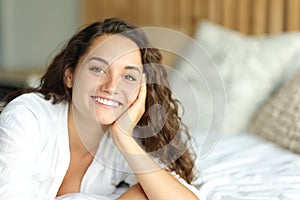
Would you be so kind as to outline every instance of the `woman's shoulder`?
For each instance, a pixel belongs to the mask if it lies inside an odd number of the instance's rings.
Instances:
[[[17,97],[11,101],[8,105],[11,104],[25,104],[29,103],[30,104],[34,103],[45,104],[47,101],[42,94],[35,92],[31,92],[29,93],[25,93]]]
[[[63,110],[67,107],[68,103],[61,103],[53,104],[51,98],[50,100],[46,100],[42,94],[33,92],[31,93],[26,93],[19,96],[14,99],[4,108],[3,113],[7,110],[16,110],[19,106],[19,108],[22,107],[27,109],[33,112],[37,112],[40,114],[44,113],[47,114],[55,113],[59,112]]]
[[[1,113],[2,117],[1,116],[2,120],[4,116],[8,116],[12,117],[12,116],[27,117],[38,120],[39,121],[45,119],[49,119],[55,116],[64,115],[67,111],[68,107],[68,103],[61,103],[53,104],[51,98],[50,100],[46,100],[42,94],[38,93],[27,93],[19,96],[14,99],[6,105],[6,106]]]
[[[13,131],[18,132],[17,130],[30,130],[30,132],[35,132],[39,135],[40,127],[43,127],[43,130],[57,128],[61,126],[63,130],[65,125],[60,123],[65,123],[67,116],[68,108],[68,104],[62,103],[52,104],[52,100],[46,100],[42,94],[36,93],[27,93],[21,95],[17,97],[7,104],[0,114],[0,129]],[[45,133],[45,131],[42,132]]]

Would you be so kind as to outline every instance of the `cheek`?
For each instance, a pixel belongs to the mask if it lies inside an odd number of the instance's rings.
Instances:
[[[79,95],[87,92],[88,91],[95,89],[97,85],[98,79],[92,78],[94,77],[87,75],[89,74],[82,73],[77,75],[75,79],[73,85],[74,85],[73,90],[73,92],[78,93]]]
[[[72,96],[72,100],[74,104],[75,105],[79,108],[86,108],[86,106],[89,106],[90,95],[93,95],[96,91],[97,80],[95,80],[86,74],[82,72],[83,73],[78,73],[78,74],[75,78],[73,83]]]

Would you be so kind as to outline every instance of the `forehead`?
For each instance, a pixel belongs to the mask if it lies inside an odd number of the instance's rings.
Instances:
[[[132,40],[121,35],[103,35],[96,39],[91,46],[88,53],[86,57],[100,56],[110,62],[111,62],[119,58],[130,54],[134,54],[140,58],[141,57],[139,47]]]

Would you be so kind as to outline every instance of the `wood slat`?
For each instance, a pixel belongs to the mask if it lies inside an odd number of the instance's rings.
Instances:
[[[197,20],[203,18],[207,16],[208,11],[207,7],[208,9],[208,4],[207,0],[194,0],[192,7],[193,11],[193,18]]]
[[[238,10],[236,8],[236,1],[234,0],[223,0],[223,9],[222,23],[225,27],[233,29],[236,27],[236,23],[237,13],[234,11]]]
[[[285,19],[286,25],[286,31],[292,31],[299,30],[300,28],[300,0],[286,0],[286,21]]]
[[[97,1],[97,5],[98,4],[96,8],[97,10],[97,18],[101,20],[102,20],[109,17],[114,16],[115,10],[115,6],[111,6],[112,4],[113,3],[109,1],[111,0],[100,0],[102,1]],[[112,0],[115,5],[116,5],[115,1],[113,0]],[[104,9],[106,8],[111,8],[109,9]],[[125,18],[125,17],[126,16],[122,17]]]
[[[193,9],[192,23],[192,27],[191,32],[192,32],[191,36],[195,36],[194,35],[199,24],[202,19],[207,18],[208,14],[208,0],[194,0]]]
[[[175,23],[179,20],[177,20],[177,16],[174,16],[174,12],[176,12],[176,9],[178,6],[177,7],[173,0],[165,0],[166,6],[165,11],[166,23],[169,24],[170,27],[173,27],[177,24]]]
[[[191,12],[193,8],[193,0],[180,0],[179,9],[180,7],[180,15],[179,13],[180,19],[179,24],[180,28],[179,30],[185,33],[190,35],[192,34],[193,26],[192,28],[193,22],[193,13]]]
[[[245,34],[249,34],[250,32],[250,13],[251,15],[250,8],[250,0],[239,0],[237,3],[237,15],[238,13],[237,21],[237,30]]]
[[[212,22],[219,24],[221,24],[221,16],[222,8],[221,10],[222,6],[221,8],[222,1],[216,0],[209,0],[208,7],[208,19]]]
[[[90,23],[94,21],[95,20],[97,15],[96,11],[97,7],[97,1],[95,0],[85,1],[87,0],[82,0],[81,3],[82,8],[81,15],[82,15],[81,19],[81,23],[84,24]]]
[[[252,34],[257,35],[261,35],[266,33],[267,27],[266,29],[267,11],[267,0],[252,0],[252,4],[251,9],[252,9],[251,18],[252,23],[251,24]]]
[[[126,10],[127,6],[126,7],[127,3],[127,2],[123,0],[124,10],[123,8],[124,12],[126,12],[127,13],[129,22],[133,22],[137,20],[135,19],[138,19],[138,13],[137,11],[130,13],[129,14],[127,8]],[[138,4],[136,0],[126,0],[129,1],[130,6],[131,4],[132,6],[131,5],[132,10],[137,10],[139,9]]]
[[[136,1],[138,4],[138,10],[132,12],[138,12],[138,17],[135,22],[134,20],[132,23],[136,23],[136,25],[143,26],[150,26],[153,24],[151,23],[152,15],[151,2],[149,1]]]
[[[284,8],[284,0],[271,0],[273,1],[269,1],[268,21],[268,33],[272,34],[276,34],[282,32],[283,30],[283,26]]]
[[[157,0],[152,0],[151,5],[151,9],[152,13],[151,11],[152,18],[151,23],[153,23],[153,25],[157,26],[165,24],[164,21],[165,23],[165,17],[164,13],[165,5],[166,2],[165,1]]]

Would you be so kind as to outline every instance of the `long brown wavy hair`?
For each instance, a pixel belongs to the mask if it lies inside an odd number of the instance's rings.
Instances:
[[[64,74],[67,68],[71,67],[75,71],[81,57],[86,54],[96,38],[106,34],[120,34],[130,39],[136,43],[140,50],[144,67],[143,68],[147,81],[146,111],[138,123],[138,127],[144,127],[152,124],[154,130],[157,123],[165,122],[161,127],[148,137],[140,137],[136,138],[146,151],[150,153],[171,170],[174,171],[190,184],[194,177],[194,163],[195,157],[191,148],[187,145],[190,138],[187,128],[183,123],[178,113],[179,106],[181,106],[180,102],[172,97],[172,92],[170,88],[165,69],[161,64],[162,60],[162,56],[158,49],[152,47],[143,31],[121,19],[115,18],[111,18],[100,22],[96,22],[82,29],[72,37],[62,50],[54,58],[48,67],[46,73],[42,76],[40,84],[37,88],[29,88],[17,91],[10,94],[4,99],[5,103],[4,106],[19,95],[30,92],[37,92],[43,94],[46,100],[52,99],[52,103],[55,104],[64,101],[71,101],[72,97],[72,90],[66,87],[64,80]],[[154,118],[150,111],[154,105],[160,105],[165,112],[157,112]]]

